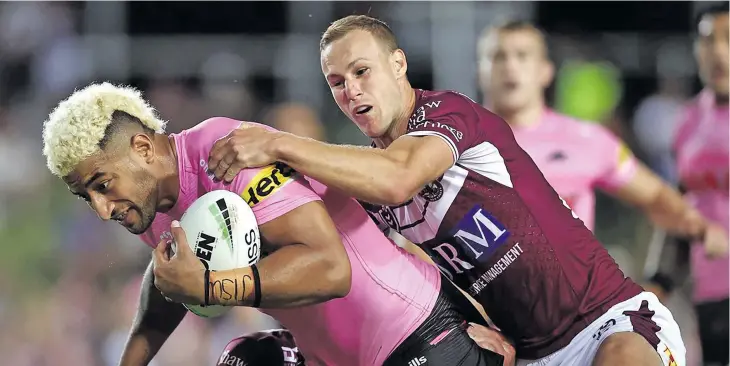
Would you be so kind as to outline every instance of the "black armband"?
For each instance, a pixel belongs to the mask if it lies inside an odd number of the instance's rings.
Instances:
[[[204,305],[209,307],[210,303],[210,270],[206,269],[204,273]]]
[[[253,307],[259,308],[261,301],[261,289],[260,278],[258,270],[255,264],[250,267],[252,271],[254,286],[254,294]]]

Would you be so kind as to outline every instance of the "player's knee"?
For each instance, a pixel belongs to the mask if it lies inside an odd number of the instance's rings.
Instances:
[[[601,343],[592,366],[607,366],[611,365],[634,366],[663,366],[662,361],[657,352],[644,337],[637,333],[631,332],[621,332],[610,335]]]

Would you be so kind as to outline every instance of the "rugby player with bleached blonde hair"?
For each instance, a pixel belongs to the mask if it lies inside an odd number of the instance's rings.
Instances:
[[[132,164],[133,154],[119,154],[121,150],[129,147],[129,141],[111,138],[117,135],[133,136],[140,134],[151,140],[169,139],[164,134],[166,122],[157,117],[155,110],[143,99],[138,91],[132,88],[115,86],[108,83],[91,85],[75,93],[58,105],[50,115],[43,128],[44,154],[47,158],[47,166],[53,174],[61,178],[69,185],[79,184],[102,192],[109,188],[110,176],[115,176],[115,183],[121,191],[135,190],[134,196],[125,198],[127,209],[120,210],[121,206],[115,207],[110,200],[99,202],[100,196],[71,191],[88,202],[97,212],[101,218],[117,220],[133,234],[142,234],[155,218],[155,202],[161,202],[160,210],[169,209],[174,202],[171,197],[178,192],[163,191],[149,184],[150,180],[144,178],[155,174],[151,170],[143,169],[137,164]],[[103,163],[112,163],[111,170],[128,172],[131,174],[108,173],[104,174],[98,170]],[[159,175],[175,173],[175,164],[157,164],[162,168]],[[76,166],[94,171],[88,179],[82,182]],[[170,148],[169,144],[153,144]]]
[[[72,193],[84,199],[102,220],[115,220],[155,249],[144,279],[139,309],[119,365],[132,366],[147,365],[186,314],[184,304],[257,307],[280,322],[296,339],[297,345],[309,365],[403,365],[421,359],[431,365],[482,366],[503,365],[503,357],[479,347],[465,331],[466,317],[456,310],[455,298],[461,296],[457,289],[441,276],[436,267],[402,251],[382,233],[357,201],[309,180],[282,164],[243,170],[230,185],[212,178],[205,163],[214,142],[239,126],[242,122],[217,116],[176,134],[164,134],[165,124],[136,89],[104,83],[87,86],[60,103],[43,125],[44,154],[51,172],[65,181]],[[190,249],[178,221],[196,198],[215,190],[227,190],[241,195],[253,210],[261,235],[262,260],[251,266],[222,271],[209,271]],[[168,250],[173,239],[179,245],[173,256]],[[481,321],[475,309],[470,321]]]

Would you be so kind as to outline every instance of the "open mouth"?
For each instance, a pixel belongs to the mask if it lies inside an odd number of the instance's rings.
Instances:
[[[364,105],[365,106],[361,106],[355,109],[355,114],[360,115],[366,114],[367,113],[372,110],[372,106]]]

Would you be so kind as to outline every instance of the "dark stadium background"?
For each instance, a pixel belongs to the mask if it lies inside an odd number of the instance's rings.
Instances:
[[[256,2],[213,1],[209,2],[189,1],[183,2],[136,1],[132,2],[120,2],[126,9],[125,25],[128,36],[201,35],[234,34],[259,35],[287,34],[291,14],[286,11],[290,3],[275,1]],[[535,2],[535,11],[533,21],[549,34],[559,34],[563,37],[597,38],[606,33],[640,34],[644,37],[660,39],[668,34],[675,35],[687,34],[692,30],[693,18],[698,6],[688,1],[670,1],[664,2],[642,1],[588,1],[584,2],[562,1]],[[621,108],[632,111],[642,98],[651,93],[656,87],[656,75],[651,70],[651,61],[642,61],[645,72],[623,75],[624,91]],[[381,10],[387,2],[344,2],[334,2],[332,17],[366,13],[386,19],[392,14]],[[3,99],[8,99],[13,92],[28,82],[26,64],[20,63],[13,68],[3,68]],[[251,79],[251,84],[259,98],[267,102],[276,102],[275,94],[276,80],[270,75],[254,75]],[[417,87],[433,88],[431,71],[426,66],[410,70],[410,78]],[[321,32],[327,25],[326,21],[314,21],[306,23],[307,29],[314,33]],[[146,76],[135,75],[124,82],[145,86]],[[197,82],[196,77],[185,77],[185,81],[194,90]],[[73,2],[71,6],[81,13],[85,6],[83,2]],[[76,20],[76,28],[83,33],[80,16]],[[699,84],[695,77],[691,91],[698,91]],[[604,53],[597,56],[611,61],[612,55]],[[318,2],[298,2],[317,7]],[[429,2],[417,2],[408,2],[428,6]],[[648,54],[652,53],[650,48],[644,51]]]
[[[258,34],[287,33],[287,2],[172,2],[140,1],[128,3],[129,9],[128,18],[130,35],[150,35],[190,33],[198,34],[235,33]],[[560,33],[564,35],[579,34],[587,37],[607,32],[634,32],[650,34],[675,33],[684,33],[692,31],[693,17],[692,3],[682,1],[662,2],[661,6],[649,1],[590,1],[584,2],[562,1],[537,2],[537,17],[534,21],[548,33]],[[632,110],[641,98],[650,93],[657,84],[652,74],[625,78],[627,92],[624,99],[625,106]],[[373,4],[360,2],[337,2],[334,17],[366,13],[379,17],[389,15],[370,10]],[[266,77],[254,82],[263,98],[272,100],[274,83]],[[428,70],[418,70],[411,78],[415,84],[423,88],[432,88]],[[321,30],[325,24],[311,24]]]

